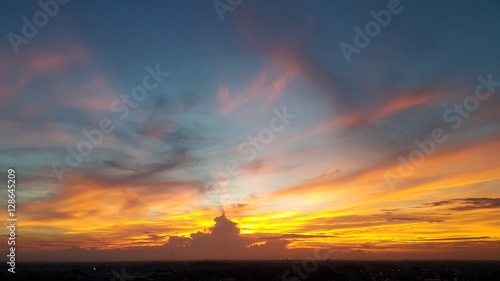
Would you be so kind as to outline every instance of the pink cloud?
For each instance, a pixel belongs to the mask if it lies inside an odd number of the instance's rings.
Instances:
[[[92,60],[91,54],[81,47],[72,43],[64,44],[69,47],[60,49],[62,50],[36,49],[26,50],[22,56],[10,56],[10,50],[0,49],[0,59],[3,63],[0,67],[0,101],[5,102],[9,101],[16,97],[20,97],[25,89],[38,77],[43,73],[51,71],[60,71],[72,65],[88,65]]]
[[[226,88],[224,84],[220,83],[219,86],[218,91],[218,95],[217,95],[219,102],[223,102],[226,101],[229,97],[229,92]]]
[[[91,58],[90,54],[81,48],[77,47],[70,51],[61,53],[52,51],[44,50],[34,51],[30,54],[29,65],[30,70],[36,73],[44,72],[45,71],[64,68],[72,64],[81,64],[79,65],[88,64],[91,62]]]

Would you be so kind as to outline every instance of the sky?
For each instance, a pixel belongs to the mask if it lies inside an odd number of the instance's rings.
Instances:
[[[500,259],[500,1],[321,1],[247,0],[217,1],[5,1],[0,9],[0,178],[6,183],[9,168],[16,172],[16,247],[19,261],[49,261],[247,259],[307,258],[317,249],[327,250],[329,259]],[[3,185],[0,220],[7,221],[7,185]],[[7,252],[8,228],[2,229],[1,250]]]

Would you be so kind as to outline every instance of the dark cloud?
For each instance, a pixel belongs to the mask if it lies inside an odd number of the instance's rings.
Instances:
[[[450,210],[459,211],[463,211],[479,209],[489,209],[500,208],[500,198],[460,198],[456,199],[427,203],[423,203],[424,206],[439,207],[444,206],[448,206]]]
[[[400,208],[396,208],[394,209],[382,209],[379,211],[388,212],[393,212],[401,210]]]
[[[56,222],[68,219],[71,219],[75,217],[73,215],[66,212],[54,211],[44,211],[46,212],[42,212],[33,214],[29,214],[24,217],[27,219],[34,220],[42,222]]]
[[[440,201],[429,203],[423,203],[423,205],[435,207],[446,205],[452,204],[453,202],[453,200],[448,200],[444,201]]]
[[[163,240],[165,236],[158,235],[154,234],[149,234],[149,239],[153,241],[159,241]]]
[[[254,238],[240,235],[240,229],[236,223],[232,221],[223,214],[221,216],[214,218],[215,225],[207,231],[192,233],[189,238],[183,237],[171,236],[169,242],[164,245],[164,248],[171,251],[184,251],[191,256],[203,258],[249,258],[259,256],[272,256],[277,254],[282,255],[290,251],[285,247],[290,243],[287,239],[286,235],[282,237]],[[292,234],[289,238],[293,238]]]
[[[370,215],[353,215],[330,217],[318,218],[310,220],[308,224],[298,229],[303,232],[316,231],[322,231],[341,230],[355,228],[364,228],[368,229],[372,227],[388,225],[404,224],[410,222],[421,223],[419,222],[434,223],[444,222],[446,215],[440,214],[418,213],[410,213],[400,212],[396,217],[391,212],[386,212]]]
[[[462,211],[466,210],[483,209],[487,209],[500,208],[500,198],[467,198],[465,199],[461,199],[461,205],[453,208],[450,209],[452,210]]]
[[[284,239],[311,238],[335,238],[339,236],[333,235],[316,235],[296,234],[284,234],[282,235],[272,236],[268,236],[260,238],[261,239],[267,240],[278,239]]]
[[[27,253],[28,259],[39,258],[43,256],[45,260],[79,260],[83,261],[88,260],[135,260],[136,257],[140,259],[148,258],[161,259],[173,258],[183,260],[187,259],[191,260],[195,259],[253,259],[262,258],[273,259],[280,258],[284,256],[297,258],[312,254],[309,251],[298,249],[291,250],[286,248],[290,243],[287,239],[274,237],[267,239],[244,236],[240,234],[240,229],[237,224],[222,214],[221,216],[214,218],[214,226],[202,232],[200,231],[193,233],[188,237],[178,236],[169,236],[168,242],[161,246],[132,246],[125,250],[108,250],[84,249],[77,246],[70,247],[68,250],[58,251],[53,251],[46,254],[39,252],[33,252]],[[129,241],[135,245],[145,244],[149,241],[160,241],[164,239],[164,236],[148,232],[144,233],[149,237],[142,239],[145,241]],[[78,255],[73,254],[78,251]]]

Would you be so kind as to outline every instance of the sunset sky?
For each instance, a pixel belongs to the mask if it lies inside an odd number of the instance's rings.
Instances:
[[[22,26],[41,20],[44,9],[36,2],[7,0],[0,9],[0,176],[5,184],[9,167],[17,170],[17,238],[18,260],[90,260],[213,259],[261,259],[304,258],[312,255],[313,249],[330,249],[329,259],[500,259],[500,1],[284,1],[244,0],[234,7],[224,1],[87,1],[51,2],[52,16],[34,31]],[[357,27],[363,31],[377,12],[388,9],[388,3],[399,8],[364,47],[356,47]],[[0,219],[7,220],[7,190],[3,183]],[[347,58],[341,47],[343,42],[358,50]],[[7,231],[3,228],[0,250],[7,252]]]

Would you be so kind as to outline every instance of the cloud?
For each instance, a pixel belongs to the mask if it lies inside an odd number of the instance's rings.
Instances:
[[[251,85],[245,87],[241,90],[233,95],[229,98],[229,93],[224,85],[223,88],[219,87],[219,91],[218,96],[226,96],[227,91],[227,98],[219,98],[219,103],[218,112],[225,114],[229,113],[250,102],[255,101],[258,97],[262,98],[267,92],[266,88],[266,83],[268,76],[265,70],[259,73],[257,77],[253,79]]]
[[[220,83],[219,85],[217,97],[219,101],[219,102],[223,102],[227,100],[229,97],[229,92],[224,84]]]
[[[500,208],[500,198],[464,198],[466,199],[461,199],[461,206],[455,207],[451,209],[461,211],[466,210],[483,209],[487,209]]]
[[[32,57],[29,62],[29,69],[36,73],[40,73],[52,70],[62,69],[63,68],[73,64],[87,64],[91,62],[91,58],[90,54],[78,46],[73,43],[71,47],[61,52],[55,52],[51,50],[38,50],[27,54]]]
[[[432,102],[443,94],[441,89],[437,88],[427,92],[415,91],[407,93],[403,93],[391,94],[386,97],[381,98],[379,102],[374,102],[353,110],[345,112],[341,112],[331,118],[324,121],[318,125],[303,133],[302,138],[307,138],[317,134],[325,133],[333,129],[352,128],[374,128],[377,123],[383,121],[383,119],[392,117],[400,113],[404,113],[408,114],[410,110],[422,111],[435,107]]]
[[[236,223],[227,218],[223,213],[221,216],[214,218],[215,225],[211,227],[205,232],[198,232],[191,234],[189,238],[183,237],[171,236],[169,242],[163,246],[168,251],[176,251],[178,254],[190,256],[195,258],[220,259],[226,259],[230,258],[237,259],[276,258],[290,255],[303,254],[304,250],[291,250],[286,247],[291,243],[288,239],[301,237],[306,239],[306,236],[294,235],[290,235],[262,237],[245,236],[240,234],[240,229]]]
[[[11,102],[15,99],[20,99],[25,92],[26,88],[36,81],[34,81],[44,75],[47,76],[61,74],[63,70],[73,65],[82,66],[89,65],[92,60],[92,56],[85,49],[73,42],[65,42],[65,44],[59,44],[64,48],[60,48],[56,51],[51,49],[31,49],[24,51],[22,55],[18,56],[11,56],[12,50],[0,49],[0,59],[2,62],[2,66],[0,66],[1,79],[0,88],[0,102]]]
[[[419,239],[416,241],[463,241],[472,240],[476,241],[485,240],[491,240],[492,238],[488,236],[474,236],[472,237],[459,237],[441,238],[429,238]]]
[[[276,239],[300,239],[305,238],[303,239],[318,238],[336,238],[340,236],[332,235],[318,235],[310,234],[312,235],[306,234],[297,234],[291,233],[293,234],[285,234],[281,235],[271,236],[262,237],[261,239],[267,240]]]
[[[401,210],[401,208],[396,208],[394,209],[382,209],[379,211],[390,212],[395,212]]]
[[[439,207],[443,206],[448,207],[449,210],[460,211],[464,211],[480,209],[491,209],[500,208],[500,198],[459,198],[457,199],[447,200],[428,203],[422,203],[426,206]]]
[[[86,247],[69,246],[69,250],[59,251],[45,251],[44,260],[129,260],[149,258],[164,259],[170,258],[171,255],[177,259],[185,260],[210,259],[255,259],[259,258],[274,259],[291,255],[303,255],[307,252],[300,250],[290,250],[285,247],[291,242],[280,238],[273,237],[268,240],[241,235],[239,225],[232,221],[223,214],[214,218],[215,224],[206,231],[200,231],[190,234],[189,237],[170,235],[167,242],[162,246],[138,246],[148,241],[161,242],[165,236],[143,231],[140,236],[132,239],[133,244],[122,250],[97,250]],[[26,252],[28,260],[40,256],[41,252]],[[126,242],[121,246],[127,246]],[[77,251],[77,255],[71,254]]]

